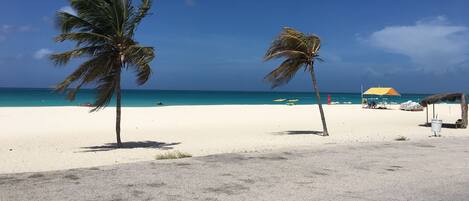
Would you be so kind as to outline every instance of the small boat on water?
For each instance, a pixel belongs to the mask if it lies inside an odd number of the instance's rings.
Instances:
[[[87,103],[83,103],[78,106],[85,107],[93,107],[93,104],[89,102],[85,102]]]
[[[275,102],[286,102],[286,104],[291,106],[294,105],[296,105],[294,104],[300,100],[298,99],[289,99],[282,98],[273,100]]]
[[[276,99],[272,101],[276,102],[283,102],[287,100],[288,99]]]

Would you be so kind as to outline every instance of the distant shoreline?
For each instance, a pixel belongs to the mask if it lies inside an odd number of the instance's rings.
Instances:
[[[149,107],[161,105],[280,105],[285,104],[290,100],[298,105],[303,105],[316,104],[317,102],[315,94],[311,92],[255,92],[225,91],[189,91],[167,90],[122,90],[122,107]],[[37,106],[70,106],[89,105],[94,103],[96,95],[95,90],[82,90],[78,92],[76,99],[72,102],[66,100],[66,94],[60,93],[55,93],[49,89],[29,89],[23,88],[21,89],[0,89],[0,107]],[[321,102],[324,104],[328,103],[329,96],[332,103],[345,104],[361,104],[361,93],[335,93],[323,92],[321,96]],[[419,94],[403,94],[399,97],[388,97],[385,101],[389,103],[401,103],[410,100],[417,102],[429,95]],[[110,106],[114,106],[115,100],[110,100]]]

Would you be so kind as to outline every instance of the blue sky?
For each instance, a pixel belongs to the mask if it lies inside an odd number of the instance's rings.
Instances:
[[[262,63],[262,57],[272,40],[285,25],[302,31],[319,35],[322,40],[321,56],[326,62],[316,64],[320,90],[334,92],[359,92],[361,83],[365,86],[393,86],[403,92],[423,93],[445,91],[469,91],[469,11],[469,1],[461,0],[434,1],[430,0],[380,0],[340,1],[326,0],[322,1],[302,0],[281,1],[267,0],[155,0],[151,15],[144,21],[137,34],[137,39],[143,44],[156,47],[157,56],[152,64],[153,75],[150,81],[140,88],[149,89],[224,90],[270,90],[270,85],[262,80],[280,61]],[[53,24],[54,13],[58,10],[67,8],[67,0],[17,0],[13,1],[1,0],[0,37],[0,87],[49,87],[59,82],[76,67],[76,62],[64,68],[55,68],[47,58],[47,54],[72,48],[71,44],[57,44],[51,39],[58,33]],[[287,86],[275,89],[281,91],[311,91],[311,82],[307,74],[301,71]],[[123,88],[136,88],[133,72],[125,72]]]

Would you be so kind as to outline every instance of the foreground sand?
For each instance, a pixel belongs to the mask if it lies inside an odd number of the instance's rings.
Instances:
[[[0,173],[31,172],[97,166],[140,161],[153,160],[156,154],[172,150],[179,150],[197,156],[222,153],[259,151],[292,147],[307,147],[330,143],[347,144],[366,142],[392,141],[399,136],[406,136],[412,140],[425,139],[430,135],[430,129],[418,125],[425,122],[425,112],[407,112],[396,110],[364,110],[358,105],[338,105],[324,106],[331,137],[322,137],[314,134],[322,129],[317,106],[307,105],[296,106],[272,105],[227,105],[225,106],[176,106],[145,108],[123,108],[122,136],[127,149],[113,150],[115,140],[114,127],[115,110],[111,107],[96,113],[89,113],[88,108],[70,107],[0,108],[0,162]],[[437,105],[437,111],[440,117],[447,122],[455,122],[460,115],[459,105]],[[447,136],[466,136],[469,132],[465,129],[444,129],[442,135]]]
[[[258,153],[224,154],[176,160],[143,162],[89,168],[36,173],[25,173],[0,175],[0,200],[33,200],[37,201],[96,200],[162,200],[175,201],[198,200],[216,200],[237,201],[241,200],[270,201],[298,200],[349,201],[389,200],[396,201],[428,201],[432,200],[459,201],[467,201],[469,196],[469,162],[468,137],[447,137],[401,142],[382,142],[347,145],[320,145],[303,149],[288,148]]]

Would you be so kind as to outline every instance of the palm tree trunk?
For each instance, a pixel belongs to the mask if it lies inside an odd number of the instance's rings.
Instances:
[[[323,128],[323,136],[329,136],[329,134],[327,128],[325,117],[321,101],[320,97],[320,93],[317,84],[317,82],[314,70],[313,64],[310,64],[310,72],[312,80],[312,84],[316,94],[317,102],[319,109],[321,117]]]
[[[120,72],[120,67],[119,70],[117,74],[116,83],[115,93],[116,95],[116,130],[117,146],[118,148],[122,148],[122,144],[120,135],[121,127],[120,129],[121,119],[121,94],[120,81],[121,77]]]

